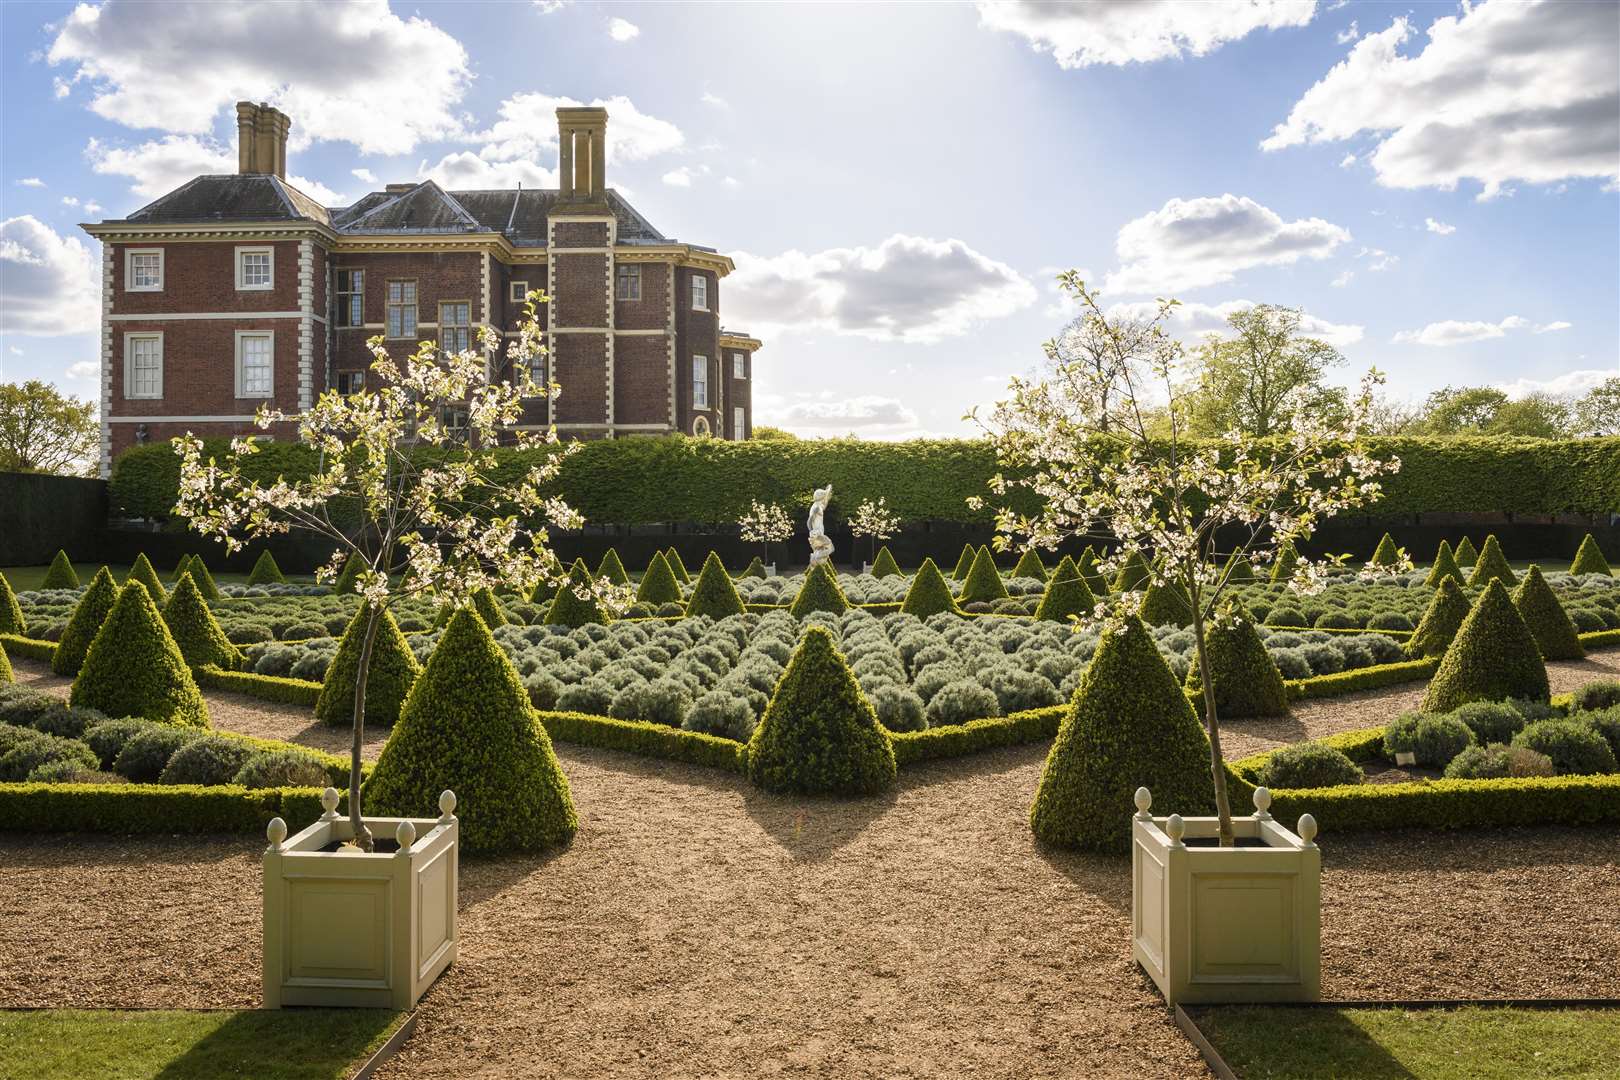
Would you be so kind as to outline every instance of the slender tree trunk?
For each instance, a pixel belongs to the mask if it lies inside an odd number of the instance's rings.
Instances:
[[[1211,770],[1216,800],[1220,847],[1232,847],[1235,843],[1230,802],[1227,788],[1214,684],[1205,646],[1206,631],[1201,605],[1196,605],[1193,612],[1196,654],[1205,706],[1205,717],[1210,746]]]
[[[349,811],[355,842],[363,851],[370,852],[374,849],[374,839],[362,816],[361,800],[362,752],[367,684],[371,659],[380,621],[381,608],[368,605],[368,619],[356,676],[351,753],[351,771],[349,795]]]

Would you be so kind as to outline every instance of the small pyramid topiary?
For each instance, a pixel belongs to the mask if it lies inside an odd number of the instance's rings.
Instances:
[[[379,618],[368,670],[364,719],[367,726],[392,726],[398,721],[402,706],[421,669],[391,613],[385,609]],[[355,691],[368,611],[363,602],[345,630],[327,673],[315,706],[315,715],[320,721],[333,726],[352,727]]]
[[[718,619],[745,613],[745,608],[732,580],[716,552],[711,551],[706,558],[693,589],[685,611],[687,617],[706,615]]]
[[[1457,580],[1448,576],[1443,578],[1411,637],[1407,641],[1405,648],[1408,655],[1415,658],[1443,656],[1472,607]]]
[[[186,571],[192,578],[196,584],[204,600],[211,602],[219,600],[222,594],[207,567],[201,555],[194,555],[189,562]]]
[[[184,575],[188,569],[193,556],[188,553],[181,556],[170,576],[170,582],[177,583]]]
[[[215,665],[228,671],[237,667],[241,660],[240,651],[226,637],[201,594],[189,572],[177,583],[163,610],[163,618],[188,667],[195,669],[207,665]]]
[[[15,675],[7,654],[2,644],[0,644],[0,685],[15,683]]]
[[[691,584],[692,579],[677,549],[672,546],[666,549],[664,553],[670,569],[678,581],[683,585]]]
[[[1153,582],[1148,585],[1142,601],[1140,616],[1148,626],[1168,625],[1187,626],[1193,622],[1192,602],[1185,588],[1178,582],[1161,583]]]
[[[1537,565],[1532,565],[1512,595],[1513,604],[1533,635],[1544,658],[1548,660],[1572,660],[1584,658],[1586,654],[1578,635],[1578,631],[1557,596],[1546,582]]]
[[[595,596],[580,597],[575,587],[590,587],[592,579],[583,559],[576,559],[569,572],[568,579],[570,587],[560,587],[547,612],[544,622],[548,625],[562,625],[575,627],[593,623],[604,624],[610,620],[603,614]]]
[[[284,584],[286,580],[271,552],[267,549],[260,554],[247,580],[248,586],[275,584]]]
[[[1447,541],[1441,540],[1434,561],[1424,583],[1427,587],[1438,587],[1442,578],[1451,577],[1459,584],[1465,584],[1464,576],[1451,547]]]
[[[489,588],[485,587],[474,592],[472,599],[474,608],[488,627],[492,630],[507,624],[508,620],[500,606],[498,600]]]
[[[1090,617],[1095,607],[1096,599],[1082,578],[1077,575],[1070,577],[1061,577],[1055,572],[1048,582],[1034,614],[1036,620],[1055,621],[1067,623],[1073,617]]]
[[[923,619],[940,612],[959,613],[948,583],[932,559],[927,557],[912,580],[900,609],[902,613]]]
[[[1607,576],[1613,574],[1610,567],[1592,535],[1589,533],[1584,536],[1569,570],[1570,574],[1601,574]]]
[[[340,595],[351,595],[357,592],[359,575],[367,566],[357,553],[350,552],[333,584],[333,593]]]
[[[1292,579],[1298,564],[1298,556],[1291,541],[1279,546],[1270,574],[1270,581],[1274,583],[1283,583]]]
[[[1112,587],[1113,592],[1123,592],[1136,591],[1144,587],[1151,577],[1151,573],[1148,563],[1140,550],[1132,550],[1117,572]]]
[[[1400,551],[1391,535],[1386,532],[1382,537],[1375,549],[1370,561],[1371,565],[1385,567],[1398,565],[1400,561]]]
[[[81,585],[80,580],[65,551],[59,549],[49,567],[41,583],[41,589],[76,589]]]
[[[1228,583],[1235,585],[1245,585],[1257,582],[1258,578],[1251,563],[1245,555],[1235,552],[1228,560],[1226,571]]]
[[[838,615],[848,610],[849,603],[829,562],[823,561],[810,568],[790,608],[790,614],[798,620],[813,611],[827,611]]]
[[[1101,598],[1107,596],[1109,592],[1108,584],[1098,564],[1098,558],[1092,547],[1088,545],[1076,563],[1080,575],[1094,596]]]
[[[130,581],[138,581],[146,586],[155,604],[161,605],[167,601],[167,592],[158,577],[153,566],[144,553],[139,553],[126,580],[126,584]]]
[[[52,661],[52,669],[58,675],[73,676],[79,672],[93,640],[116,602],[119,589],[107,567],[103,566],[97,572],[76,606],[58,642]]]
[[[966,579],[977,553],[972,544],[965,544],[953,571],[952,579],[956,581],[962,581]]]
[[[1024,551],[1014,568],[1011,576],[1015,578],[1024,577],[1037,579],[1045,583],[1048,579],[1048,574],[1043,562],[1034,548],[1029,548]]]
[[[579,825],[567,781],[513,665],[474,611],[457,610],[404,702],[399,719],[364,787],[363,808],[378,815],[432,816],[442,790],[455,791],[462,848],[472,852],[538,851],[568,842]]]
[[[1507,590],[1499,579],[1493,579],[1465,618],[1428,687],[1422,708],[1426,712],[1449,712],[1470,701],[1500,701],[1513,698],[1545,702],[1549,699],[1549,683],[1544,660],[1533,634],[1515,608]]]
[[[531,590],[528,599],[530,604],[541,605],[550,603],[555,596],[558,588],[546,580],[542,579],[537,581]]]
[[[639,584],[636,596],[637,602],[648,604],[655,607],[665,603],[679,603],[683,599],[680,586],[663,552],[656,552],[653,557]]]
[[[631,580],[615,548],[610,547],[604,554],[597,569],[596,576],[600,578],[607,577],[614,585],[627,586],[631,584]]]
[[[1049,577],[1048,581],[1070,578],[1077,578],[1081,576],[1078,566],[1072,557],[1066,554],[1060,558]]]
[[[1031,829],[1045,842],[1097,851],[1123,853],[1129,850],[1135,790],[1144,785],[1151,790],[1155,812],[1190,816],[1214,812],[1209,743],[1179,683],[1165,663],[1147,627],[1132,616],[1105,632],[1090,665],[1086,668],[1048,756],[1031,810]]]
[[[900,575],[902,571],[887,546],[881,547],[873,562],[871,572],[877,578]]]
[[[1237,605],[1227,605],[1217,618],[1210,621],[1206,636],[1206,656],[1212,673],[1217,711],[1221,718],[1268,717],[1286,716],[1289,712],[1286,690],[1280,671],[1264,645],[1250,616]],[[1202,694],[1201,670],[1194,657],[1185,682],[1187,693]]]
[[[140,717],[167,724],[209,727],[208,713],[201,694],[147,587],[132,580],[120,590],[116,601],[91,644],[69,696],[72,706],[94,708],[112,717]]]
[[[748,773],[753,783],[766,790],[785,793],[858,795],[878,792],[892,785],[897,772],[892,743],[826,628],[814,625],[807,630],[793,654],[748,745]]]
[[[1459,566],[1463,568],[1472,568],[1477,562],[1478,554],[1471,540],[1466,536],[1454,547],[1454,553]]]
[[[1495,536],[1492,534],[1487,536],[1474,567],[1468,583],[1471,587],[1482,588],[1494,579],[1499,580],[1506,586],[1511,587],[1517,583],[1517,578],[1505,557]]]
[[[738,576],[739,579],[748,578],[763,579],[767,577],[765,567],[760,557],[755,556]]]
[[[960,603],[989,602],[1008,597],[1008,593],[988,547],[982,545],[978,550],[967,576],[964,580],[960,598]]]
[[[4,575],[0,573],[0,633],[23,635],[25,631],[25,621],[21,608],[11,587]]]

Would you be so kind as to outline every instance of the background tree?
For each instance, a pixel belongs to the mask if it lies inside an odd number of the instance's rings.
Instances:
[[[757,425],[753,428],[751,437],[753,440],[770,441],[798,441],[798,436],[779,427],[764,425]]]
[[[849,522],[851,533],[856,537],[870,537],[873,558],[875,560],[878,542],[891,538],[901,525],[898,515],[888,510],[885,496],[875,500],[868,499],[860,503]]]
[[[22,384],[0,383],[0,471],[57,473],[67,475],[84,475],[95,466],[100,434],[95,403],[63,395],[51,384],[34,380]]]
[[[1620,376],[1611,376],[1590,390],[1574,403],[1572,425],[1576,435],[1609,436],[1620,435]]]
[[[1083,312],[1067,325],[1057,336],[1042,345],[1048,361],[1047,377],[1059,380],[1082,377],[1095,387],[1099,398],[1098,413],[1094,421],[1105,430],[1111,419],[1110,407],[1128,366],[1147,361],[1154,344],[1152,324],[1134,315],[1119,315],[1112,321],[1118,332],[1116,337],[1099,334],[1092,320]]]
[[[1574,413],[1570,403],[1540,391],[1514,400],[1503,390],[1493,387],[1447,387],[1430,393],[1425,403],[1420,427],[1423,434],[1439,436],[1477,435],[1507,435],[1546,438],[1565,438],[1575,430]]]
[[[1344,357],[1331,345],[1301,333],[1302,313],[1295,309],[1264,304],[1232,312],[1228,317],[1231,335],[1210,335],[1195,353],[1196,386],[1188,398],[1189,420],[1197,433],[1215,436],[1234,431],[1261,438],[1286,432],[1299,413],[1345,415],[1347,392],[1324,382],[1327,372],[1344,364]]]
[[[761,543],[765,561],[769,563],[769,543],[774,542],[785,542],[793,535],[793,524],[786,510],[779,505],[763,503],[756,499],[751,501],[750,509],[738,521],[740,537],[746,542]]]

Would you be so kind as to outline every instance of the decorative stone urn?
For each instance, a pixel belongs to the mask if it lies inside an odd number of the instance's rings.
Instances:
[[[365,818],[378,840],[392,836],[398,851],[369,853],[334,850],[354,835],[351,821],[337,813],[339,792],[328,787],[320,799],[325,812],[319,820],[289,839],[285,822],[277,816],[267,826],[269,845],[263,856],[263,992],[265,1008],[299,1006],[411,1008],[456,957],[459,836],[455,794],[447,790],[440,797],[440,818]]]
[[[1133,956],[1157,984],[1168,1005],[1187,1003],[1317,1001],[1320,987],[1320,851],[1313,841],[1318,827],[1310,814],[1300,816],[1297,834],[1277,823],[1269,814],[1270,792],[1262,786],[1254,791],[1255,814],[1232,822],[1239,847],[1218,847],[1218,817],[1152,817],[1150,791],[1139,787],[1134,798],[1138,811],[1132,820]]]

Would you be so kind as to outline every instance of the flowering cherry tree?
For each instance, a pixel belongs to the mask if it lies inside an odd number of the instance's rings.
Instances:
[[[878,541],[889,539],[898,531],[900,524],[899,516],[887,509],[885,496],[874,501],[869,498],[860,503],[850,521],[850,530],[855,537],[871,537],[872,555],[875,560]]]
[[[779,505],[752,500],[750,508],[738,521],[740,537],[746,542],[762,544],[765,560],[769,561],[769,543],[774,542],[784,542],[792,536],[793,524],[785,509]]]
[[[1287,435],[1264,439],[1233,432],[1218,439],[1194,441],[1187,435],[1188,393],[1182,345],[1164,327],[1178,302],[1162,299],[1146,328],[1101,310],[1098,295],[1071,271],[1058,280],[1078,304],[1089,336],[1113,354],[1114,363],[1092,364],[1068,361],[1048,342],[1049,374],[1039,379],[1012,379],[1007,400],[997,402],[985,419],[969,413],[992,438],[1000,470],[989,485],[997,499],[1019,491],[1035,496],[1029,514],[1002,505],[996,512],[997,546],[1005,551],[1020,537],[1049,550],[1069,536],[1098,539],[1118,545],[1103,567],[1111,571],[1137,552],[1149,561],[1154,582],[1183,590],[1189,601],[1222,845],[1231,846],[1233,835],[1214,685],[1206,653],[1206,629],[1221,613],[1236,556],[1264,564],[1283,548],[1309,538],[1320,521],[1371,502],[1380,492],[1379,476],[1399,469],[1399,459],[1374,457],[1364,439],[1374,389],[1383,379],[1370,370],[1355,401],[1336,427],[1302,414]],[[1328,564],[1299,558],[1290,585],[1303,592],[1320,590]],[[1095,618],[1117,618],[1140,607],[1140,592],[1099,605]]]
[[[479,590],[503,585],[527,593],[542,581],[618,609],[629,601],[625,591],[605,579],[574,587],[549,542],[549,528],[577,529],[583,519],[564,502],[543,492],[577,444],[561,445],[554,431],[515,431],[524,398],[558,396],[558,385],[537,386],[529,379],[530,362],[544,351],[532,293],[523,323],[508,349],[517,383],[494,382],[488,361],[499,341],[493,330],[481,327],[477,349],[449,353],[426,340],[403,362],[391,358],[380,336],[368,340],[376,389],[345,396],[329,390],[302,414],[261,407],[254,420],[260,429],[291,422],[300,442],[314,450],[316,466],[308,476],[264,483],[244,475],[244,464],[260,450],[258,436],[233,438],[228,455],[206,457],[202,441],[189,433],[174,439],[181,465],[177,511],[195,531],[216,538],[233,552],[252,539],[298,530],[325,538],[335,546],[331,559],[316,571],[317,581],[333,581],[350,558],[358,558],[357,591],[368,612],[356,678],[348,808],[357,844],[369,851],[373,841],[361,815],[361,754],[369,667],[381,616],[397,599],[429,594],[441,605],[465,606]],[[495,446],[502,441],[537,452],[521,478],[496,477]]]

